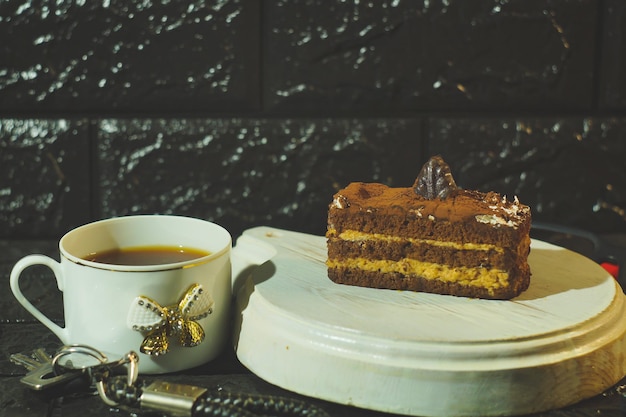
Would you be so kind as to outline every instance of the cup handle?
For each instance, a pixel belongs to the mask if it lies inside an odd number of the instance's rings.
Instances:
[[[19,303],[38,320],[53,332],[62,341],[66,341],[66,329],[59,326],[52,321],[33,305],[23,294],[19,286],[19,280],[22,273],[27,267],[35,265],[44,265],[51,269],[55,276],[59,290],[63,291],[63,286],[61,264],[46,256],[42,255],[29,255],[19,260],[12,269],[10,277],[10,284],[12,292]]]

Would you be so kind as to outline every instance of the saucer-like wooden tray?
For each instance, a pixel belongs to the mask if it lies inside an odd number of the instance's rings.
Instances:
[[[611,276],[591,260],[568,250],[540,241],[533,241],[529,261],[532,271],[531,286],[521,296],[509,301],[481,300],[412,292],[362,288],[335,284],[326,275],[326,243],[324,237],[259,226],[243,233],[275,246],[277,254],[272,260],[234,282],[237,299],[236,353],[240,361],[254,373],[269,382],[300,394],[358,407],[408,415],[431,416],[519,415],[561,407],[598,394],[615,383],[626,374],[626,312],[623,292]]]

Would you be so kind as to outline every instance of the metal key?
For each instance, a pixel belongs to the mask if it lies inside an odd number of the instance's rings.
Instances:
[[[26,355],[21,353],[20,353],[10,355],[10,361],[25,368],[29,371],[33,371],[41,366],[43,361],[36,359],[31,356]]]
[[[57,374],[54,369],[51,356],[46,353],[45,348],[34,349],[30,354],[17,353],[10,356],[10,360],[16,364],[25,367],[29,372],[19,380],[33,390],[41,390],[57,386],[77,377],[81,375],[80,373],[69,373]]]

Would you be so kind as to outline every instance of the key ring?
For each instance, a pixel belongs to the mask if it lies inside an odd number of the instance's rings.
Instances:
[[[69,372],[84,372],[88,373],[91,380],[95,382],[96,388],[101,398],[107,405],[114,406],[119,406],[118,402],[111,400],[107,392],[105,383],[111,372],[119,368],[127,366],[127,385],[130,387],[134,386],[138,378],[139,372],[138,364],[139,358],[135,352],[131,351],[118,360],[110,362],[106,355],[98,350],[89,346],[76,344],[63,346],[52,359],[52,366],[55,374],[60,375]],[[61,360],[73,354],[73,358],[80,358],[79,364],[69,361],[64,364]],[[95,365],[88,362],[91,358],[97,361]]]
[[[103,353],[92,347],[84,345],[75,344],[73,345],[65,345],[60,348],[52,359],[52,364],[53,370],[56,375],[60,375],[68,372],[69,371],[83,371],[87,369],[107,363],[108,359]],[[73,366],[69,366],[60,362],[65,356],[79,354],[78,357],[85,356],[95,359],[100,363],[96,365],[84,364],[76,367],[73,362],[69,362]]]

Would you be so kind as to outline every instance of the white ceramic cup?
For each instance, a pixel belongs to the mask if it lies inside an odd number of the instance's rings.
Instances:
[[[145,215],[114,218],[84,225],[66,233],[59,242],[60,263],[44,255],[29,255],[18,261],[11,272],[10,283],[16,299],[37,319],[57,335],[64,344],[84,344],[100,350],[112,360],[118,359],[131,350],[140,354],[139,368],[141,373],[161,373],[178,371],[200,365],[216,357],[222,350],[229,338],[231,303],[231,237],[228,231],[215,223],[187,217],[156,215]],[[105,264],[82,259],[88,254],[118,248],[155,245],[180,246],[208,251],[209,255],[183,262],[157,265],[127,266]],[[45,265],[53,271],[59,288],[63,293],[65,326],[61,328],[41,312],[24,295],[18,286],[23,269],[33,265]],[[141,353],[141,346],[157,346],[157,352],[167,343],[167,351],[158,355]]]

